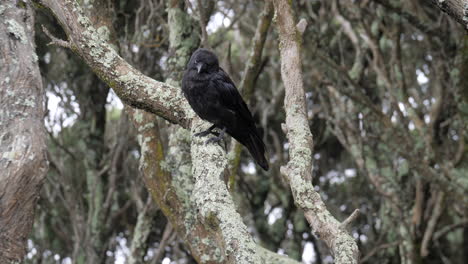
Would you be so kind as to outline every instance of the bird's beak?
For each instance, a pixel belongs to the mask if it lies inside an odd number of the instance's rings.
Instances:
[[[198,62],[196,66],[197,68],[197,72],[200,73],[203,67],[203,63],[199,62],[199,64]]]

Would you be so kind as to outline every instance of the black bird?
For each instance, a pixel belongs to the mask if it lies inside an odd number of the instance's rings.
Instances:
[[[265,157],[265,146],[256,127],[252,115],[233,82],[228,75],[219,65],[218,59],[215,54],[208,50],[200,48],[193,53],[188,64],[182,80],[182,88],[184,95],[197,115],[213,124],[208,130],[195,134],[195,136],[205,136],[211,133],[218,136],[208,139],[206,143],[215,142],[219,142],[226,132],[247,148],[257,163],[265,170],[269,169],[268,163]],[[222,129],[220,134],[211,131],[215,128]]]

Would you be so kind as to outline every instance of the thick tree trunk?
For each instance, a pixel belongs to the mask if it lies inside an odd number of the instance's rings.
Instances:
[[[26,240],[31,230],[34,218],[34,210],[41,185],[48,168],[46,156],[45,131],[43,120],[44,112],[42,83],[38,66],[34,42],[34,15],[31,7],[20,2],[10,0],[0,6],[0,66],[0,131],[0,263],[12,263],[21,261],[26,252]]]

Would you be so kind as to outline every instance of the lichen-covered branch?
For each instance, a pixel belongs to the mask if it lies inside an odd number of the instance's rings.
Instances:
[[[156,116],[146,114],[141,110],[133,110],[128,108],[134,124],[138,130],[138,138],[141,148],[140,170],[144,177],[145,184],[153,199],[183,240],[187,242],[193,257],[201,263],[218,263],[220,256],[216,256],[215,251],[220,248],[211,239],[212,234],[203,228],[197,222],[196,214],[191,213],[192,207],[190,197],[185,195],[181,195],[181,190],[186,187],[188,188],[191,186],[173,186],[170,172],[163,168],[164,160],[164,149],[160,138],[160,134]],[[185,192],[192,193],[189,188]]]
[[[166,216],[180,238],[185,241],[193,256],[199,263],[272,263],[273,259],[282,259],[277,254],[264,250],[258,255],[256,245],[236,209],[232,199],[222,178],[227,163],[224,151],[218,146],[205,146],[203,138],[192,142],[191,152],[193,167],[184,156],[185,150],[178,153],[175,145],[183,148],[190,140],[190,136],[185,129],[173,128],[169,144],[172,149],[164,151],[156,117],[141,110],[135,110],[128,108],[131,118],[139,134],[138,138],[141,148],[140,168],[146,185],[154,200]],[[193,132],[206,123],[197,118],[192,121],[193,115],[186,102],[181,95],[179,89],[174,87],[180,76],[171,74],[168,80],[173,86],[155,81],[143,75],[125,62],[107,42],[108,37],[98,36],[99,30],[107,32],[110,26],[103,25],[97,30],[94,25],[84,14],[79,4],[74,1],[57,2],[49,0],[39,2],[49,8],[63,26],[68,37],[66,42],[59,41],[52,36],[56,44],[71,48],[76,53],[93,69],[95,73],[114,89],[118,95],[126,104],[158,115],[185,128],[191,128]],[[169,24],[175,27],[170,31],[170,47],[176,55],[168,60],[175,72],[181,72],[194,48],[199,43],[189,37],[190,30],[186,31],[190,20],[184,20],[179,7],[180,1],[168,1],[168,12]],[[199,213],[194,213],[195,207]],[[291,259],[290,263],[297,263]]]
[[[341,227],[339,222],[332,216],[321,199],[319,194],[315,191],[312,185],[312,157],[313,141],[306,113],[305,96],[302,77],[301,50],[301,35],[296,27],[291,2],[286,0],[273,0],[277,21],[277,28],[279,33],[281,64],[281,74],[285,89],[285,99],[286,123],[285,128],[289,142],[289,149],[290,161],[280,170],[289,182],[296,205],[304,211],[305,216],[313,230],[330,248],[335,258],[335,263],[358,263],[359,252],[356,244],[352,237]]]
[[[199,263],[274,263],[273,259],[280,257],[276,253],[263,249],[264,253],[260,255],[254,250],[259,247],[254,242],[240,216],[236,211],[235,205],[223,181],[226,163],[225,153],[218,146],[204,146],[205,139],[197,138],[191,142],[190,132],[172,125],[169,142],[170,148],[167,156],[172,173],[172,183],[178,194],[185,198],[186,209],[185,226],[196,228],[198,239],[189,239],[190,235],[178,232],[190,246],[192,253]],[[180,8],[182,1],[173,1],[169,2],[168,13],[170,32],[170,48],[173,54],[178,54],[168,60],[172,70],[167,82],[174,83],[181,79],[181,74],[175,74],[182,72],[199,40],[197,34],[190,35],[185,33],[194,31],[194,24],[189,15]],[[199,125],[206,124],[199,119],[193,122],[192,130],[197,129]],[[188,212],[196,208],[201,214],[202,218]],[[187,155],[187,144],[191,144],[191,160]],[[187,234],[195,231],[186,230]],[[288,260],[292,263],[298,263],[292,260]],[[218,154],[213,156],[213,151]],[[217,223],[219,228],[214,228]],[[257,53],[261,56],[261,51]]]
[[[439,8],[444,12],[461,24],[468,30],[468,2],[465,0],[430,0],[431,3],[435,5]]]
[[[200,212],[205,228],[215,230],[219,230],[218,244],[223,245],[224,258],[223,263],[261,263],[260,257],[256,252],[256,245],[248,231],[239,214],[235,209],[235,205],[224,181],[224,175],[227,162],[225,153],[220,146],[212,145],[214,144],[204,145],[207,139],[196,137],[192,139],[192,148],[191,148],[193,168],[193,175],[195,179],[195,184],[193,198]],[[197,118],[193,122],[193,126],[192,133],[202,131],[206,123]]]
[[[220,249],[213,239],[216,235],[205,229],[198,219],[196,214],[191,211],[196,207],[190,199],[193,189],[193,180],[191,172],[190,149],[190,136],[188,131],[176,125],[168,127],[170,131],[169,140],[169,149],[164,150],[160,133],[157,117],[145,111],[132,109],[128,106],[126,109],[138,132],[138,137],[141,149],[140,169],[144,179],[146,187],[151,194],[155,203],[160,207],[170,224],[188,247],[193,257],[200,263],[219,263],[222,257]],[[183,1],[172,0],[167,3],[170,49],[174,56],[168,59],[169,71],[167,82],[175,86],[192,52],[198,45],[198,35],[193,30],[193,21],[183,11]],[[162,257],[165,249],[161,247],[158,251],[157,258]]]
[[[198,138],[192,144],[192,154],[194,165],[195,187],[186,181],[184,186],[176,186],[169,172],[164,169],[160,164],[167,164],[162,160],[164,155],[155,116],[144,115],[141,110],[133,110],[129,109],[133,122],[138,129],[138,138],[142,149],[141,164],[140,168],[143,174],[145,183],[154,200],[162,210],[181,238],[186,242],[194,258],[200,263],[274,263],[287,258],[262,248],[255,244],[240,216],[235,210],[235,206],[222,178],[226,164],[225,154],[219,146],[205,146],[204,139]],[[195,207],[200,209],[201,218],[192,212]],[[193,124],[204,125],[205,123],[199,119]],[[289,259],[287,263],[298,263]],[[261,254],[257,253],[257,249],[261,250]]]
[[[137,264],[142,262],[146,254],[147,245],[146,244],[152,228],[152,221],[154,216],[156,212],[156,207],[150,199],[149,199],[143,207],[139,208],[138,207],[139,211],[136,224],[135,225],[134,233],[132,239],[130,249],[129,248],[130,253],[128,259],[127,264]]]
[[[109,29],[104,26],[95,28],[91,21],[84,13],[81,7],[76,1],[72,0],[56,1],[52,0],[38,0],[39,3],[50,9],[62,26],[67,35],[69,47],[84,60],[96,74],[112,88],[120,98],[124,102],[129,105],[156,114],[173,123],[176,123],[187,129],[190,124],[190,117],[193,113],[188,104],[182,95],[180,89],[155,80],[144,75],[133,67],[120,57],[112,46],[107,42]]]
[[[34,219],[34,211],[39,195],[40,188],[48,168],[46,156],[46,135],[43,121],[44,111],[43,97],[44,93],[35,50],[34,37],[34,13],[30,5],[17,6],[17,1],[9,0],[0,3],[0,129],[0,263],[19,263],[23,258],[26,252],[26,240],[32,228]]]

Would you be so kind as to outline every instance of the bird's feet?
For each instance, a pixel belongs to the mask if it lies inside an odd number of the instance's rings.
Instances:
[[[204,131],[197,133],[195,133],[194,136],[199,137],[204,137],[211,133],[212,134],[216,136],[217,138],[219,135],[219,133],[217,132],[210,131],[206,130],[208,131]]]
[[[205,142],[205,145],[207,145],[211,143],[218,143],[219,145],[219,141],[220,142],[222,138],[218,135],[218,136],[210,138]]]
[[[218,137],[219,135],[219,133],[211,131],[217,126],[213,125],[211,127],[204,131],[200,132],[194,134],[194,136],[198,137],[202,137],[206,136],[211,133],[212,134],[213,134]]]
[[[200,133],[195,133],[194,136],[199,137],[203,137],[209,134],[211,132],[207,130],[206,131],[198,132]]]

